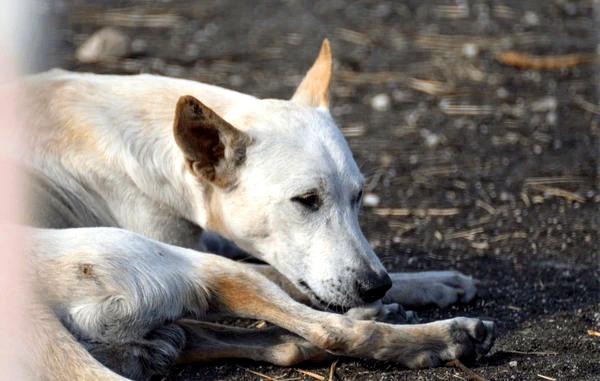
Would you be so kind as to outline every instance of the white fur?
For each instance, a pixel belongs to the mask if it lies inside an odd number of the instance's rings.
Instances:
[[[356,305],[360,302],[355,293],[356,274],[366,271],[385,272],[360,230],[357,218],[358,205],[351,202],[362,187],[364,181],[342,135],[326,109],[303,106],[290,101],[262,100],[232,91],[195,82],[149,75],[113,76],[82,74],[54,70],[29,79],[36,109],[33,113],[26,162],[38,172],[49,177],[83,199],[86,206],[99,209],[95,214],[103,217],[102,225],[120,227],[163,241],[191,247],[199,240],[192,235],[192,227],[182,228],[186,220],[203,228],[207,221],[203,188],[187,168],[172,135],[173,112],[178,97],[184,94],[193,95],[212,108],[234,126],[251,136],[253,143],[248,149],[246,161],[239,173],[239,185],[234,192],[217,192],[224,218],[223,235],[254,255],[268,262],[296,284],[302,279],[323,301],[340,305]],[[318,213],[308,214],[300,209],[289,199],[313,188],[321,189],[325,204]],[[56,150],[64,136],[73,132],[83,135],[82,147]]]
[[[43,227],[72,229],[33,231],[30,248],[39,296],[75,337],[62,332],[72,346],[68,355],[86,360],[79,365],[63,365],[63,378],[97,366],[76,343],[79,339],[98,358],[124,374],[143,375],[137,361],[120,361],[120,355],[134,353],[166,365],[179,353],[185,335],[171,322],[186,316],[199,317],[215,304],[239,317],[265,319],[301,336],[319,347],[355,356],[397,360],[410,366],[436,365],[438,360],[413,362],[424,350],[436,352],[441,344],[456,345],[456,356],[476,349],[488,351],[494,330],[473,319],[460,324],[450,321],[431,326],[388,326],[353,321],[346,317],[317,311],[296,302],[249,266],[188,249],[199,247],[201,228],[209,226],[212,212],[218,207],[222,219],[214,229],[252,254],[269,263],[316,302],[352,307],[362,304],[356,284],[367,273],[386,273],[359,228],[357,195],[365,182],[341,133],[324,107],[311,108],[291,101],[264,100],[206,84],[151,75],[117,76],[72,73],[55,70],[28,78],[26,150],[20,161],[32,174],[33,210]],[[174,109],[180,96],[188,94],[197,98],[251,138],[244,163],[238,169],[235,186],[228,190],[206,184],[190,171],[173,136]],[[319,211],[310,212],[290,199],[316,189],[323,201]],[[487,339],[484,346],[471,342],[476,333],[474,327]],[[438,274],[437,283],[455,285],[448,274]],[[236,300],[236,292],[246,293],[251,300]],[[455,288],[471,285],[462,278]],[[416,280],[400,277],[403,286]],[[50,362],[62,366],[54,353]]]

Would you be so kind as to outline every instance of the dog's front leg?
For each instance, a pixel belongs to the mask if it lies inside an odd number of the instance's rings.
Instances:
[[[418,317],[416,313],[404,310],[403,306],[394,302],[383,303],[382,301],[377,301],[368,305],[353,308],[347,311],[345,315],[357,320],[371,320],[389,323],[400,324],[411,324],[418,323]],[[250,267],[266,277],[277,285],[295,300],[311,307],[312,303],[306,295],[293,285],[293,283],[280,273],[273,267],[269,265],[247,264]]]
[[[477,293],[477,287],[479,282],[471,277],[456,271],[432,271],[428,272],[404,273],[390,273],[393,285],[384,298],[384,303],[389,303],[393,302],[409,308],[419,308],[429,306],[436,306],[440,308],[444,308],[448,306],[459,302],[463,303],[467,303],[473,300]]]
[[[199,269],[212,269],[202,273],[207,289],[211,290],[211,304],[214,309],[239,317],[264,320],[297,334],[320,348],[332,353],[356,357],[395,361],[412,368],[435,366],[449,360],[471,358],[490,349],[494,339],[494,323],[468,318],[458,318],[417,325],[393,325],[369,321],[355,320],[346,316],[315,310],[294,300],[266,278],[246,266],[218,257],[203,256]]]

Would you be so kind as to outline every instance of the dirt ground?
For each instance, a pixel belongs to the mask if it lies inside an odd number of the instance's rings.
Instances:
[[[351,1],[170,1],[144,2],[55,0],[39,10],[58,25],[47,27],[46,65],[85,71],[120,73],[150,72],[208,82],[264,97],[289,97],[313,59],[324,36],[331,40],[336,63],[332,112],[347,137],[358,162],[369,181],[367,190],[375,205],[365,207],[360,220],[368,238],[390,271],[457,269],[481,279],[481,295],[473,304],[419,312],[425,321],[462,315],[492,318],[498,323],[498,341],[490,354],[470,368],[486,380],[600,380],[600,324],[600,237],[600,120],[598,63],[600,3],[592,1]],[[315,380],[295,369],[327,375],[329,364],[309,365],[288,369],[250,362],[226,361],[174,369],[168,380],[264,380],[247,369],[278,379]],[[339,380],[462,380],[473,378],[462,370],[446,368],[410,371],[390,363],[340,359],[335,373]],[[74,50],[93,32],[106,25],[118,27],[132,39],[131,50],[124,59],[88,66],[75,61]],[[497,54],[511,50],[544,56],[576,53],[589,61],[570,67],[568,60],[529,60],[529,70],[499,63]]]

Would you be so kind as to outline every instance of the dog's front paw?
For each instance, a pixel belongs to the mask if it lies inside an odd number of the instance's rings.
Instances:
[[[458,360],[467,362],[475,360],[479,356],[483,355],[489,352],[495,341],[495,326],[494,322],[471,318],[460,317],[452,319],[431,323],[431,332],[425,331],[424,342],[421,350],[408,357],[405,365],[410,368],[424,368],[440,366],[451,360]]]
[[[382,303],[382,301],[378,301],[371,304],[364,306],[352,308],[345,313],[345,315],[353,319],[360,320],[369,320],[394,324],[415,324],[419,322],[419,319],[417,315],[414,311],[407,311],[400,305],[396,303]]]
[[[433,271],[431,272],[407,273],[394,273],[390,274],[393,284],[392,288],[387,293],[384,301],[399,303],[406,307],[418,308],[432,305],[441,308],[460,302],[467,303],[473,300],[477,293],[477,287],[479,282],[471,277],[456,271]]]

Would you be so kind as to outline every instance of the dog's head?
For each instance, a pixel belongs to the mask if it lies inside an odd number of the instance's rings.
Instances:
[[[341,133],[328,111],[328,91],[332,66],[331,54],[328,42],[324,41],[319,56],[302,81],[291,100],[252,100],[238,105],[220,116],[193,97],[183,96],[177,105],[174,130],[176,142],[184,154],[191,177],[196,181],[204,215],[198,223],[232,240],[243,249],[272,265],[316,302],[328,306],[351,307],[380,299],[391,286],[390,278],[363,235],[358,222],[364,180]]]

